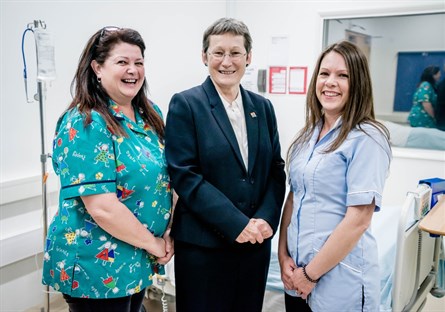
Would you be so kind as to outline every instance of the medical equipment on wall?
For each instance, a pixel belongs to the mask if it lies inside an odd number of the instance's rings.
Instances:
[[[43,239],[46,238],[48,224],[47,199],[46,181],[48,176],[46,164],[47,160],[50,155],[45,152],[44,103],[46,87],[46,83],[55,79],[55,70],[54,47],[53,41],[49,32],[47,31],[45,22],[40,20],[34,20],[34,22],[28,24],[22,36],[22,52],[24,67],[23,73],[24,77],[26,98],[28,103],[31,103],[35,101],[29,99],[28,92],[28,77],[25,54],[25,37],[28,32],[32,32],[34,34],[36,50],[37,70],[36,81],[37,79],[37,92],[34,96],[34,100],[39,101],[41,142],[41,153],[40,157],[42,174],[42,197],[43,219]],[[50,308],[50,301],[49,286],[46,286],[45,311],[49,312]]]
[[[267,70],[265,69],[259,69],[258,71],[258,75],[257,82],[258,92],[263,93],[267,92],[266,91],[267,85]]]
[[[445,195],[445,179],[437,178],[429,178],[431,179],[427,179],[421,180],[420,179],[419,184],[424,184],[428,185],[431,189],[431,196],[430,209],[438,202],[440,197]]]

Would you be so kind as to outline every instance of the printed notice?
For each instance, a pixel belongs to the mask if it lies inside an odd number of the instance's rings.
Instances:
[[[307,67],[290,67],[289,70],[289,94],[306,94],[307,74]]]
[[[278,36],[271,36],[271,42],[269,60],[269,65],[274,66],[279,66],[288,65],[290,42],[288,35],[282,35]]]
[[[274,94],[286,94],[287,82],[287,67],[281,66],[274,66],[269,68],[269,93]]]

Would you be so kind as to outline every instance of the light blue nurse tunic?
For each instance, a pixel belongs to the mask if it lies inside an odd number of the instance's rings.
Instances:
[[[358,128],[352,130],[342,144],[334,152],[323,153],[338,135],[342,121],[340,117],[334,126],[318,143],[317,139],[321,128],[321,124],[316,128],[310,141],[294,151],[290,162],[290,182],[291,190],[294,194],[291,222],[287,230],[288,252],[298,266],[308,264],[320,250],[329,236],[345,216],[348,206],[371,204],[375,199],[376,211],[380,210],[383,189],[392,156],[390,147],[384,135],[372,125],[361,124],[363,131]],[[308,303],[313,311],[378,311],[380,287],[377,244],[369,228],[359,240],[355,248],[336,266],[321,277],[308,298]],[[286,291],[290,295],[295,296],[295,291]]]

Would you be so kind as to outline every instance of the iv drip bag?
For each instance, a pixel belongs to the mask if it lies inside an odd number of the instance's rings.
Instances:
[[[50,34],[44,29],[40,28],[35,28],[34,33],[36,42],[37,56],[37,81],[48,81],[56,79],[55,64],[55,60],[54,45],[53,40]]]

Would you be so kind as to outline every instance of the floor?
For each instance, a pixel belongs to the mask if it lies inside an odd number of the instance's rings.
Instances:
[[[147,312],[163,312],[161,299],[162,297],[162,291],[157,288],[149,288],[143,303],[145,308]],[[57,294],[58,295],[54,295],[54,299],[52,299],[50,306],[50,312],[68,312],[68,307],[64,300],[62,296]],[[175,312],[176,308],[174,296],[166,294],[164,298],[168,308],[167,312]],[[24,312],[39,312],[44,311],[39,308],[35,307],[27,310]]]
[[[263,312],[278,312],[285,311],[284,306],[284,298],[281,292],[270,291],[266,291],[264,303]],[[144,306],[147,312],[163,312],[161,303],[162,293],[158,288],[150,288],[144,301]],[[445,297],[439,299],[429,295],[426,304],[422,311],[425,312],[445,312]],[[50,312],[68,312],[67,306],[62,297],[58,297],[51,303]],[[168,312],[175,312],[176,308],[174,296],[166,294],[165,298],[168,310]],[[41,310],[36,308],[34,309],[29,309],[24,312],[36,312]]]

